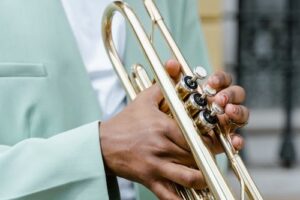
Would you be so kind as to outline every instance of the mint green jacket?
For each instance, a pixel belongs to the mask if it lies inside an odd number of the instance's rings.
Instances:
[[[101,114],[96,97],[92,89],[73,35],[61,4],[59,0],[0,0],[0,145],[0,199],[57,200],[93,200],[118,199],[119,194],[115,181],[115,177],[106,176],[99,141],[98,121],[101,120]],[[161,0],[157,3],[176,40],[192,66],[199,65],[208,66],[206,53],[203,47],[203,41],[200,28],[197,21],[196,4],[194,0]],[[143,62],[139,50],[128,29],[126,51],[123,62],[129,67],[135,61]],[[149,24],[141,1],[133,0],[128,0],[137,10],[145,24]],[[156,42],[163,61],[171,56],[166,51],[160,36],[155,36]],[[149,199],[145,196],[140,199]]]

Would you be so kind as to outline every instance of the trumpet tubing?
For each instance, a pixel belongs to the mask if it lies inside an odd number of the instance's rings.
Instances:
[[[201,136],[212,130],[218,135],[234,171],[237,175],[241,183],[243,190],[247,192],[249,199],[261,200],[262,198],[238,154],[234,150],[225,132],[219,127],[217,115],[222,113],[223,110],[217,104],[208,105],[207,97],[215,95],[216,91],[208,86],[202,86],[198,84],[198,79],[202,79],[206,77],[206,71],[199,67],[193,72],[182,55],[166,26],[156,6],[152,0],[144,0],[144,4],[151,18],[154,27],[158,27],[175,57],[181,65],[182,78],[178,83],[174,83],[167,73],[148,36],[132,9],[125,3],[121,1],[115,1],[108,6],[103,17],[102,30],[102,37],[109,57],[130,99],[133,100],[138,93],[151,86],[152,82],[148,77],[146,72],[142,66],[137,64],[133,65],[133,71],[129,76],[122,63],[114,45],[112,37],[112,22],[114,14],[117,12],[121,13],[128,21],[142,48],[150,64],[155,80],[159,85],[164,96],[164,103],[160,108],[176,120],[190,148],[199,169],[203,174],[209,188],[198,191],[191,188],[187,188],[177,185],[175,187],[178,194],[185,200],[200,200],[209,199],[231,200],[236,199],[230,189],[216,164],[214,157],[210,152],[201,138]],[[241,192],[241,199],[244,199],[244,192]]]

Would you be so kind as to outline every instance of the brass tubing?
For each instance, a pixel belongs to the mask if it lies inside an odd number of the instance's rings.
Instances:
[[[118,55],[112,39],[111,26],[114,13],[119,12],[127,19],[139,41],[151,66],[157,82],[160,86],[166,100],[167,100],[173,115],[190,147],[196,162],[199,168],[203,174],[208,185],[216,199],[234,199],[233,195],[225,181],[215,162],[213,157],[201,139],[200,139],[191,119],[186,112],[184,106],[178,97],[171,80],[164,68],[164,67],[157,54],[150,42],[146,33],[134,13],[127,4],[120,1],[115,1],[106,9],[103,20],[103,28],[102,30],[104,43],[108,54],[120,77],[131,99],[135,99],[134,89],[131,84],[129,86],[130,80],[127,75],[121,74],[126,72]]]
[[[151,86],[151,82],[142,66],[135,64],[132,81],[128,75],[122,63],[114,45],[112,37],[112,22],[114,14],[118,11],[127,19],[143,50],[145,55],[149,62],[156,81],[159,85],[165,98],[163,100],[167,102],[164,107],[169,107],[171,113],[167,113],[174,118],[177,122],[192,152],[198,167],[202,172],[210,191],[206,190],[197,191],[193,189],[188,189],[181,186],[176,187],[176,189],[183,199],[192,200],[216,199],[219,200],[231,200],[235,199],[232,193],[224,179],[215,162],[214,157],[210,152],[202,140],[201,135],[206,133],[205,127],[212,129],[214,127],[205,126],[205,121],[201,120],[201,115],[194,122],[187,112],[184,104],[185,98],[191,93],[182,94],[180,99],[178,92],[183,91],[178,85],[174,88],[174,84],[165,70],[163,65],[152,44],[136,16],[129,6],[125,3],[121,1],[116,1],[109,5],[105,12],[103,19],[102,28],[103,40],[109,57],[130,99],[133,100],[136,96],[138,91],[142,91]],[[222,144],[233,169],[243,186],[245,186],[249,198],[255,200],[263,200],[256,186],[250,176],[243,162],[236,151],[232,147],[227,131],[222,132],[218,124],[214,129]],[[184,75],[194,77],[194,75],[180,51],[165,24],[157,8],[152,0],[144,0],[145,6],[152,20],[152,24],[158,26],[172,52],[181,65],[181,70]],[[208,96],[216,93],[213,89],[205,87],[203,92]]]
[[[241,158],[238,154],[233,148],[233,147],[220,130],[221,130],[219,126],[218,126],[215,131],[217,134],[221,142],[227,156],[230,162],[231,166],[237,177],[243,179],[246,189],[248,196],[251,200],[263,200],[263,199],[256,185],[250,175]]]
[[[166,41],[168,41],[167,43],[171,51],[182,66],[182,71],[184,75],[192,76],[193,75],[192,71],[182,54],[173,38],[170,33],[167,27],[164,22],[162,17],[153,1],[154,0],[144,0],[144,4],[152,20],[159,28]]]

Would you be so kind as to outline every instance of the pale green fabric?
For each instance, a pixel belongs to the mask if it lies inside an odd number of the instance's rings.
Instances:
[[[1,152],[0,165],[1,178],[0,185],[0,199],[16,199],[16,198],[33,200],[48,199],[97,199],[101,196],[105,199],[107,199],[106,179],[102,162],[99,146],[98,121],[76,129],[59,134],[48,139],[35,138],[24,140],[13,147]]]
[[[62,6],[59,0],[0,0],[0,144],[0,199],[60,200],[89,199],[118,199],[119,194],[114,177],[106,177],[101,156],[101,149],[98,140],[98,121],[101,117],[97,101],[91,86]],[[209,69],[209,64],[200,27],[198,23],[195,0],[161,0],[157,3],[171,31],[191,66],[201,65]],[[144,62],[136,44],[128,30],[124,63],[129,67],[135,61]],[[133,0],[127,0],[136,9],[145,23],[149,24],[141,1]],[[156,35],[155,40],[164,61],[170,57],[160,36]],[[141,196],[141,199],[150,199],[150,197]]]
[[[59,0],[49,0],[45,1],[35,0],[0,0],[0,7],[0,134],[0,144],[5,146],[1,146],[0,159],[0,199],[28,199],[32,200],[57,199],[67,200],[80,199],[108,199],[104,169],[100,149],[98,133],[98,122],[83,126],[81,126],[100,119],[100,113],[97,102],[87,76],[70,28]],[[81,125],[79,129],[71,130]]]
[[[199,17],[198,17],[196,0],[158,0],[160,1],[155,1],[171,33],[191,68],[198,66],[203,66],[210,72],[212,72],[208,58],[203,35],[199,22]],[[135,63],[141,63],[147,68],[149,65],[144,56],[138,43],[128,25],[127,28],[127,35],[126,42],[131,45],[126,45],[125,56],[125,64],[128,70]],[[143,1],[129,0],[124,0],[136,11],[137,15],[141,20],[147,33],[151,33],[151,22],[147,12],[144,7]],[[154,35],[154,41],[156,49],[161,58],[163,64],[169,59],[173,57],[170,53],[169,49],[157,28]]]

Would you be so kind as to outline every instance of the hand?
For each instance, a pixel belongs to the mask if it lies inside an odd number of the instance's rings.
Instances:
[[[235,129],[239,128],[239,123],[242,127],[242,125],[246,124],[249,118],[249,110],[244,106],[240,104],[244,102],[246,95],[244,89],[241,87],[236,85],[232,85],[232,79],[230,75],[222,71],[218,71],[209,77],[207,84],[218,91],[215,97],[208,99],[212,102],[213,101],[219,105],[225,108],[225,113],[218,116],[220,123],[224,130],[229,130],[231,137],[231,141],[236,150],[241,150],[244,145],[244,141],[242,137],[234,133]],[[213,141],[207,141],[211,143],[210,146],[214,146],[214,152],[217,153],[224,151],[219,145],[213,145],[218,142],[216,141],[216,137],[213,137]]]
[[[232,79],[230,75],[222,71],[216,72],[208,78],[207,84],[218,92],[213,98],[209,98],[210,103],[214,102],[221,106],[225,108],[225,114],[218,116],[220,124],[224,130],[229,131],[231,138],[231,142],[233,146],[236,150],[240,150],[244,147],[244,142],[243,138],[239,135],[234,133],[236,129],[248,123],[249,115],[249,111],[247,107],[240,105],[244,102],[246,95],[245,90],[241,87],[236,85],[232,85]],[[209,138],[203,137],[203,138],[210,148],[212,152],[216,154],[221,153],[224,151],[216,136],[212,133]],[[180,70],[180,65],[175,61],[171,60],[167,63],[170,63],[168,71],[174,80],[179,80]]]
[[[109,171],[114,174],[143,184],[155,193],[159,199],[164,199],[180,200],[173,188],[171,182],[174,182],[184,186],[199,189],[205,187],[205,182],[200,171],[185,166],[197,167],[180,130],[174,120],[159,110],[159,104],[163,98],[159,87],[155,85],[138,95],[136,99],[131,103],[120,113],[109,121],[102,122],[100,126],[100,139],[103,158],[106,166]],[[167,62],[167,69],[170,75],[174,77],[178,76],[179,72],[179,64],[173,61]]]
[[[121,113],[107,122],[103,122],[100,127],[101,133],[100,137],[103,156],[106,165],[109,170],[116,175],[142,183],[151,190],[161,199],[179,199],[170,182],[174,182],[184,186],[200,189],[206,185],[201,173],[197,170],[191,169],[196,165],[191,155],[190,150],[185,141],[176,123],[166,115],[159,110],[158,106],[163,97],[157,85],[155,85],[143,92]],[[226,115],[231,117],[232,111],[229,104],[235,102],[232,95],[240,95],[240,91],[233,86],[229,87],[231,81],[227,74],[221,72],[214,75],[209,79],[208,84],[221,92],[212,99],[225,107]],[[178,78],[180,69],[178,63],[170,60],[167,64],[167,70],[174,79]],[[216,154],[222,150],[215,136],[213,141],[208,139],[206,142]],[[243,140],[237,136],[233,136],[233,145],[238,149],[242,147]],[[222,94],[228,94],[228,101],[220,103]],[[234,116],[231,118],[242,122],[238,116]],[[214,80],[218,78],[219,82]],[[223,124],[223,118],[220,119]]]

